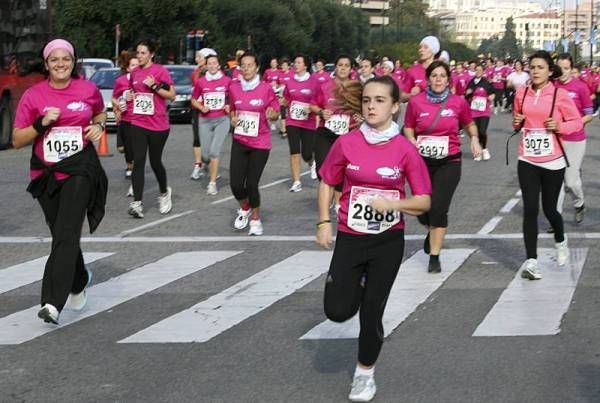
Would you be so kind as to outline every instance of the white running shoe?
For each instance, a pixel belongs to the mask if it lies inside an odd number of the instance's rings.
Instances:
[[[523,265],[523,269],[521,273],[521,277],[531,280],[538,280],[542,278],[541,272],[539,269],[537,259],[529,258],[531,259],[527,259]]]
[[[193,180],[199,180],[204,174],[203,169],[202,171],[202,166],[197,164],[195,165],[190,177]]]
[[[50,304],[45,304],[42,308],[38,313],[39,318],[44,320],[44,322],[48,323],[52,323],[58,325],[59,312],[58,312],[57,308]]]
[[[132,170],[128,169],[126,169],[125,176],[126,180],[127,179],[131,178],[132,174]]]
[[[556,243],[555,242],[555,246],[557,251],[557,262],[559,266],[563,266],[568,262],[570,253],[569,251],[567,239],[565,234],[565,238],[562,242]]]
[[[302,191],[302,183],[299,181],[294,181],[292,185],[289,190],[291,192],[298,192]]]
[[[134,201],[129,204],[128,213],[129,214],[133,216],[135,218],[144,218],[143,209],[143,202],[141,201]]]
[[[373,376],[359,375],[354,377],[350,394],[348,396],[350,401],[357,402],[367,402],[371,401],[374,397],[376,393],[376,385]]]
[[[472,159],[475,159],[473,160],[478,162],[482,161],[482,156],[480,155],[478,156],[477,156]]]
[[[490,160],[491,156],[491,155],[488,149],[483,149],[482,152],[482,157],[484,161]]]
[[[248,235],[252,235],[259,236],[263,234],[263,227],[261,222],[260,219],[251,219],[249,225],[250,223],[250,228],[248,234]]]
[[[130,185],[127,193],[127,197],[132,197],[134,196],[133,189],[132,185]]]
[[[310,175],[311,179],[315,180],[318,178],[317,173],[316,167],[316,163],[317,162],[313,161],[310,167]]]
[[[252,210],[251,209],[245,210],[241,208],[237,210],[237,216],[234,222],[234,228],[237,230],[241,230],[247,227],[248,225],[249,218]]]
[[[172,207],[171,194],[172,196],[172,189],[171,187],[167,187],[167,192],[158,196],[159,210],[159,211],[162,215],[167,214],[171,211]]]
[[[208,186],[207,187],[207,194],[210,195],[217,195],[218,193],[216,182],[209,182]]]
[[[92,279],[92,274],[90,270],[86,267],[85,269],[87,273],[88,280],[84,288],[81,292],[76,294],[70,292],[70,297],[69,301],[72,309],[78,311],[82,310],[85,306],[87,302],[87,295],[86,291]]]

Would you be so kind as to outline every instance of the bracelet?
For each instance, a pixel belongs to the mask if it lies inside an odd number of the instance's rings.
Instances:
[[[329,220],[324,220],[317,223],[316,225],[319,230],[323,225],[327,224],[331,224],[331,220],[327,219]]]
[[[47,127],[48,126],[44,126],[42,122],[43,120],[43,116],[39,116],[33,124],[32,126],[36,131],[38,134],[42,134],[46,131]]]
[[[154,84],[150,87],[152,91],[157,92],[159,88],[159,87],[156,83]]]

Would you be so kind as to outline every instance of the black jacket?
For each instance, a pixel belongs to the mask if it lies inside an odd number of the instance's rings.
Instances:
[[[95,148],[91,141],[82,151],[62,160],[50,167],[46,166],[35,154],[32,146],[32,154],[30,162],[31,169],[43,169],[43,174],[39,177],[31,181],[27,189],[34,198],[38,198],[45,192],[51,196],[55,194],[60,187],[60,183],[55,178],[54,172],[59,172],[74,176],[85,176],[90,180],[91,186],[91,192],[87,207],[87,216],[90,230],[90,234],[94,232],[104,217],[108,186],[108,181],[104,170],[100,162]]]
[[[468,95],[465,94],[465,98],[468,99],[472,98],[474,92],[478,87],[482,87],[486,91],[488,96],[494,94],[495,94],[495,89],[491,83],[485,78],[481,77],[480,81],[477,83],[475,83],[475,78],[472,79],[467,86],[466,91],[470,89],[473,91]]]

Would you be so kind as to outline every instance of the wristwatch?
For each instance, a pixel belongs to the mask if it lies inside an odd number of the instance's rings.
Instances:
[[[100,126],[103,131],[104,131],[106,127],[106,123],[104,122],[97,122],[93,123],[96,124]]]

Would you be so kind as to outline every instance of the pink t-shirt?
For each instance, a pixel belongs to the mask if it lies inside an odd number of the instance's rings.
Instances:
[[[292,80],[295,74],[293,70],[291,69],[286,70],[288,71],[283,71],[283,69],[280,73],[279,80],[279,85],[283,85],[285,88],[291,79]]]
[[[333,133],[340,135],[346,134],[359,123],[354,118],[354,113],[351,111],[343,110],[336,100],[334,92],[338,82],[334,79],[323,84],[320,88],[312,104],[318,105],[320,108],[332,111],[334,121],[330,122],[327,126]],[[319,127],[325,127],[325,119],[319,119]]]
[[[405,92],[410,92],[414,86],[418,86],[423,92],[427,88],[427,84],[426,71],[422,64],[418,63],[411,66],[406,72],[402,90]]]
[[[226,115],[224,108],[229,104],[229,87],[231,79],[224,74],[223,73],[221,78],[214,80],[208,80],[206,75],[202,76],[195,84],[192,93],[192,97],[202,104],[209,107],[209,112],[205,113],[198,111],[198,116],[204,118],[218,118]]]
[[[419,147],[424,147],[424,149],[419,148],[422,156],[436,158],[442,158],[455,155],[460,152],[460,145],[459,132],[460,126],[467,126],[473,122],[471,115],[469,106],[464,98],[456,95],[450,94],[445,107],[441,114],[436,126],[424,133],[434,121],[435,117],[440,109],[441,104],[432,103],[428,101],[425,93],[421,93],[409,99],[405,116],[404,127],[415,131],[415,136]],[[435,144],[437,153],[433,154],[427,154],[426,145],[420,143],[427,140],[430,144],[430,151]],[[420,141],[419,136],[424,136]],[[444,144],[440,143],[445,140]]]
[[[136,68],[131,73],[130,86],[134,91],[133,112],[131,116],[131,124],[152,131],[167,131],[170,127],[165,98],[152,91],[143,81],[151,74],[156,82],[159,86],[162,82],[171,86],[174,84],[170,73],[161,65],[154,63],[146,68]]]
[[[506,66],[501,66],[503,67],[494,67],[493,70],[491,82],[495,89],[503,89],[505,85],[506,79],[506,78],[510,72],[510,68]]]
[[[393,76],[397,78],[397,82],[403,82],[405,78],[406,74],[406,70],[402,68],[397,68],[392,72]]]
[[[263,77],[263,81],[270,83],[274,82],[272,81],[278,82],[282,72],[278,69],[272,69],[270,68],[264,72]]]
[[[465,95],[466,88],[471,79],[470,75],[465,71],[461,72],[463,73],[452,72],[452,83],[455,90],[455,94],[461,96]]]
[[[306,81],[299,81],[294,78],[290,79],[287,83],[283,94],[288,104],[288,113],[286,119],[286,125],[311,130],[316,130],[316,115],[310,111],[310,105],[317,95],[320,86],[316,79],[311,75]]]
[[[241,73],[241,70],[238,65],[231,70],[231,77],[232,81],[239,81]]]
[[[481,86],[477,86],[473,92],[472,96],[468,100],[472,118],[487,117],[491,116],[491,103],[488,98],[490,94],[485,88]]]
[[[373,145],[366,142],[359,128],[339,138],[332,146],[319,172],[324,182],[332,186],[343,182],[343,187],[338,214],[338,231],[359,235],[382,232],[387,224],[391,230],[399,230],[404,228],[403,214],[390,212],[377,218],[364,199],[375,196],[397,199],[406,199],[405,186],[407,180],[413,196],[431,194],[431,184],[427,167],[414,146],[403,135],[398,135],[385,144]]]
[[[254,89],[249,91],[243,91],[240,81],[232,81],[229,88],[229,95],[231,111],[238,113],[238,125],[234,129],[234,140],[251,148],[271,150],[271,135],[270,126],[266,116],[266,111],[270,106],[274,111],[279,111],[280,106],[277,98],[270,84],[262,82]]]
[[[322,71],[314,73],[313,76],[317,81],[320,84],[318,85],[323,85],[325,82],[332,81],[332,78],[328,72],[324,70],[322,70]]]
[[[358,71],[356,69],[352,69],[350,75],[350,79],[353,80],[358,80],[360,75]]]
[[[84,128],[91,124],[92,117],[104,111],[104,103],[100,92],[93,82],[82,79],[72,79],[65,89],[56,89],[50,86],[47,80],[38,83],[26,90],[19,102],[13,127],[22,129],[29,127],[41,116],[45,115],[47,108],[57,108],[61,111],[58,119],[43,135],[39,135],[34,139],[33,149],[36,156],[48,166],[53,166],[58,161],[49,161],[50,155],[54,155],[59,160],[68,156],[60,153],[65,148],[71,149],[74,145],[80,151],[87,146],[88,141],[85,137]],[[42,175],[42,170],[31,170],[30,177],[34,179]],[[59,172],[55,172],[55,178],[60,181],[70,176]],[[63,134],[57,132],[60,128],[68,128],[63,130]],[[81,135],[72,132],[81,130]],[[64,131],[70,131],[66,138]]]
[[[130,82],[128,73],[118,76],[115,82],[112,97],[118,100],[121,96],[126,99],[125,91],[129,90]],[[121,121],[127,122],[131,122],[131,116],[133,113],[133,101],[126,102],[127,107],[126,111],[121,112]]]
[[[568,83],[563,83],[559,80],[554,81],[554,86],[566,90],[569,96],[574,103],[582,117],[585,115],[591,115],[593,112],[593,105],[590,96],[589,88],[579,80],[571,79]],[[581,129],[573,133],[566,134],[561,136],[561,139],[567,141],[584,141],[586,137],[585,129]]]

